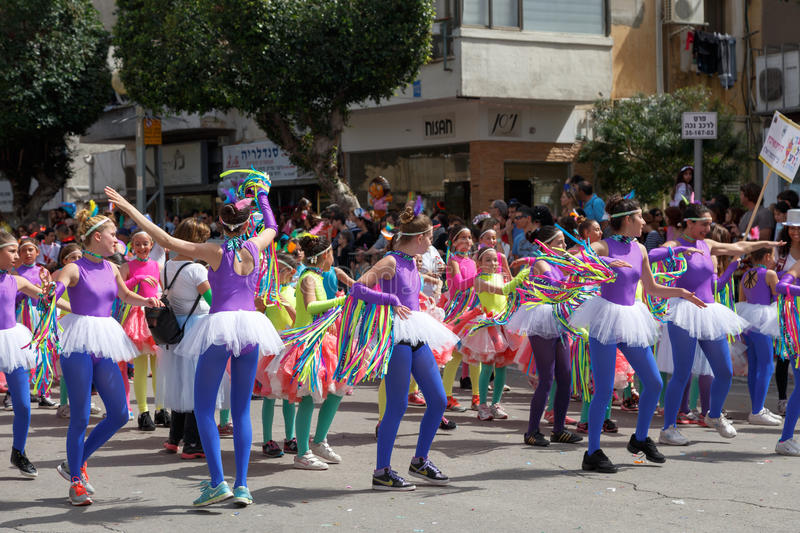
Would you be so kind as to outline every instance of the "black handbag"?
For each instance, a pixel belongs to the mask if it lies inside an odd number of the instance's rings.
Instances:
[[[166,286],[161,298],[164,306],[159,308],[145,308],[145,318],[153,338],[157,345],[173,345],[177,344],[182,340],[184,332],[185,322],[184,326],[180,326],[173,309],[172,309],[167,297],[167,293],[175,282],[181,270],[189,264],[188,262],[178,268],[171,282]],[[187,323],[189,317],[193,314],[202,296],[199,294],[187,317]],[[164,269],[164,279],[166,279],[166,263]]]

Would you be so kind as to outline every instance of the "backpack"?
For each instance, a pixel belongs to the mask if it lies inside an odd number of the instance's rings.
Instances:
[[[180,326],[168,300],[167,293],[175,282],[181,270],[191,263],[187,262],[180,266],[173,277],[172,281],[166,286],[161,298],[164,306],[159,308],[145,308],[145,318],[153,338],[157,345],[174,345],[180,343],[183,337],[185,325]],[[202,296],[199,294],[187,317],[187,323],[189,317],[193,314]],[[166,280],[166,263],[165,263],[163,275]]]

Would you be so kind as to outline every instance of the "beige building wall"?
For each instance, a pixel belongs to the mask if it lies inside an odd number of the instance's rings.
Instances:
[[[638,93],[653,94],[657,89],[656,54],[655,29],[656,31],[655,0],[611,0],[611,36],[614,44],[612,50],[612,88],[611,97],[614,99],[631,97]]]

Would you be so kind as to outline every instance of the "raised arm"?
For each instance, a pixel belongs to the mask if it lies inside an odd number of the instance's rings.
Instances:
[[[267,248],[277,235],[278,227],[272,210],[268,200],[268,195],[266,191],[262,189],[257,189],[256,196],[256,202],[262,214],[265,229],[255,236],[250,239],[261,251]]]
[[[785,243],[777,241],[741,241],[734,243],[723,243],[708,239],[704,240],[709,247],[711,255],[725,255],[740,256],[752,252],[761,248],[782,246]]]

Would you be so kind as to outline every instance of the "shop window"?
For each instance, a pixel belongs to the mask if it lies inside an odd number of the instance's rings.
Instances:
[[[552,213],[557,214],[560,207],[560,195],[563,185],[570,175],[570,163],[542,163],[506,162],[504,166],[505,184],[505,199],[515,198],[522,203],[530,206],[537,205],[544,205],[550,208]]]

